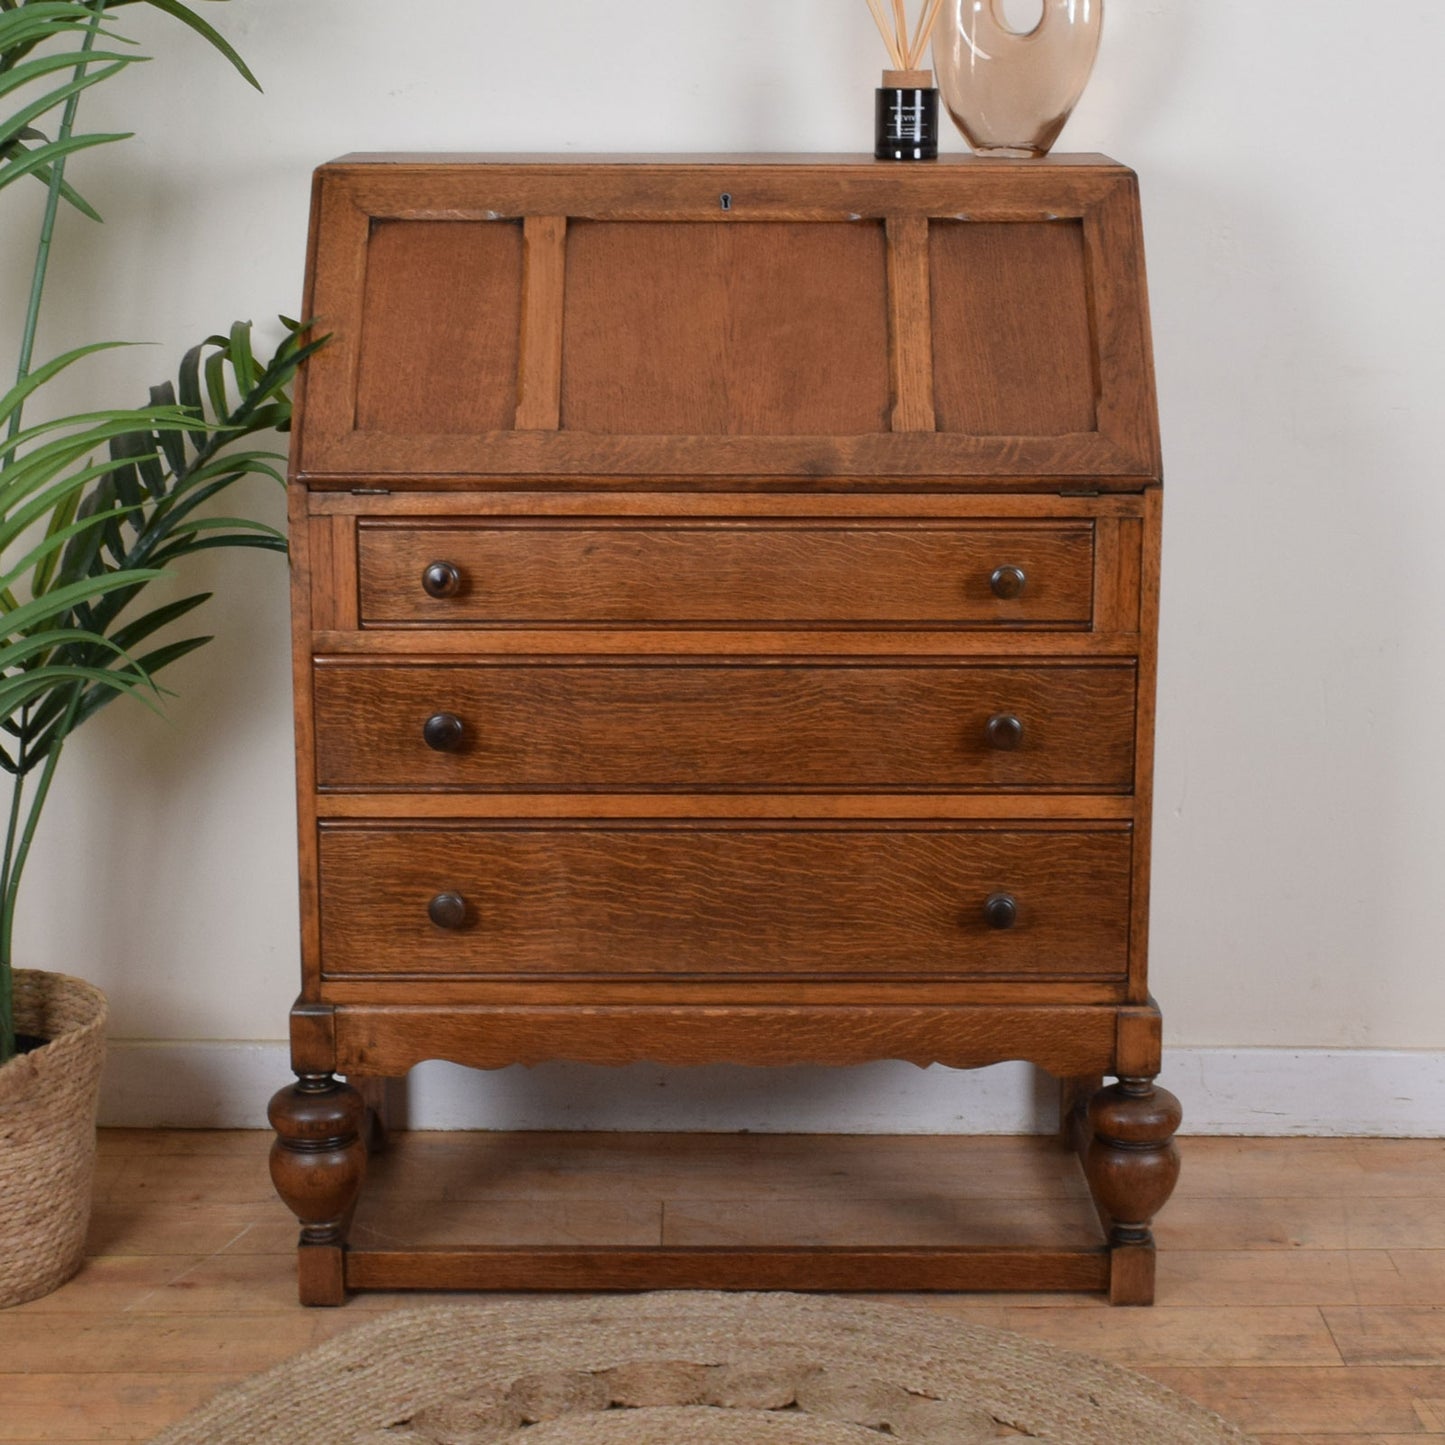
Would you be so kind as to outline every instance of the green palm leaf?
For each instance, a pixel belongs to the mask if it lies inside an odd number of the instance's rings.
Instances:
[[[209,23],[179,0],[144,0],[149,4],[179,20],[205,39],[229,61],[243,78],[257,90],[261,90],[260,84],[237,52]],[[122,4],[134,3],[134,0],[108,0],[108,8],[114,8]]]
[[[83,517],[64,526],[53,532],[48,531],[44,539],[27,553],[0,578],[0,588],[8,589],[36,565],[49,559],[64,548],[72,538],[89,528],[103,524],[108,520],[122,516],[133,508],[117,507],[105,513]]]
[[[47,187],[51,184],[53,172],[51,163],[77,151],[129,138],[131,132],[72,136],[63,141],[47,142],[43,147],[33,150],[19,141],[13,142],[6,154],[15,159],[9,165],[0,160],[0,189],[27,174],[32,174]],[[92,220],[100,223],[104,217],[69,184],[62,179],[60,183],[60,196],[68,203]]]
[[[81,498],[79,492],[71,492],[57,498],[47,529],[47,536],[51,536],[68,526],[76,516]],[[31,596],[43,595],[52,584],[59,557],[58,551],[43,558],[37,566],[31,585]],[[14,602],[7,602],[10,607]]]
[[[107,350],[115,349],[130,344],[123,342],[99,342],[77,347],[62,353],[46,363],[34,368],[4,394],[0,394],[0,421],[7,422],[22,409],[25,401],[47,382],[85,357]],[[51,428],[66,425],[65,418],[47,424]]]
[[[40,78],[61,71],[73,71],[78,63],[117,62],[123,65],[142,58],[113,52],[91,51],[83,54],[76,52],[65,52],[43,56],[17,64],[0,73],[0,98],[31,83]]]
[[[117,629],[109,640],[116,646],[128,651],[136,645],[206,602],[212,597],[213,593],[205,592],[163,605]]]
[[[0,709],[9,712],[27,706],[36,699],[49,696],[61,685],[72,688],[78,684],[90,684],[112,695],[127,694],[138,696],[154,710],[159,711],[144,692],[160,693],[147,674],[139,669],[135,672],[115,671],[69,665],[40,667],[11,679],[0,680]]]
[[[125,429],[126,423],[121,420],[83,434],[58,440],[35,450],[0,473],[0,517],[10,518],[13,509],[28,496],[53,482],[69,468],[84,460],[111,436]],[[107,477],[115,465],[108,461],[84,467],[65,478],[60,490],[78,489],[94,479]],[[0,534],[9,538],[14,532],[13,524],[0,522]]]
[[[67,99],[107,80],[141,57],[128,57],[77,77],[23,107],[0,125],[0,146],[19,138],[22,132],[36,119],[63,104]]]
[[[134,586],[165,574],[159,569],[137,569],[129,572],[112,572],[54,588],[46,594],[0,614],[1,632],[7,638],[43,623],[47,624],[66,617],[76,605],[125,587]]]
[[[71,628],[53,628],[30,634],[21,639],[9,641],[0,646],[0,671],[9,672],[21,666],[33,657],[46,655],[63,645],[76,642],[125,656],[125,647],[118,639],[96,638],[94,634],[81,629]]]
[[[67,34],[81,35],[89,28],[93,14],[89,7],[75,4],[73,0],[30,0],[18,8],[0,10],[0,70],[9,70],[42,42]],[[98,32],[110,40],[133,43],[113,32],[102,29]]]

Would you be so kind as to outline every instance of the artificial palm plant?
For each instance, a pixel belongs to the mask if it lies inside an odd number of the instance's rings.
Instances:
[[[152,702],[163,693],[157,674],[210,639],[168,631],[208,599],[204,591],[157,603],[147,586],[190,554],[225,545],[284,551],[284,536],[254,519],[212,516],[205,505],[242,478],[258,475],[280,480],[273,453],[238,444],[260,432],[289,425],[289,383],[313,346],[294,323],[270,360],[254,357],[249,323],[240,323],[187,352],[175,381],[151,388],[148,406],[97,410],[27,424],[23,415],[54,379],[109,343],[81,347],[38,366],[32,361],[52,239],[63,211],[101,219],[65,177],[67,162],[79,152],[126,138],[116,133],[82,133],[75,124],[82,94],[143,59],[114,27],[114,12],[127,4],[147,3],[200,33],[255,85],[241,58],[201,16],[179,0],[0,0],[0,188],[44,186],[46,192],[18,349],[15,384],[0,397],[0,723],[0,763],[11,784],[0,866],[0,1066],[17,1051],[12,944],[20,881],[64,745],[74,730],[115,697],[126,694]]]

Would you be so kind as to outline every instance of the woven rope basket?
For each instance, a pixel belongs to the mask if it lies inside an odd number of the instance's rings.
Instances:
[[[15,970],[15,1020],[17,1031],[51,1041],[0,1066],[0,1308],[48,1294],[76,1273],[84,1257],[95,1155],[96,1115],[107,1015],[106,997],[93,985],[65,975],[29,970]]]

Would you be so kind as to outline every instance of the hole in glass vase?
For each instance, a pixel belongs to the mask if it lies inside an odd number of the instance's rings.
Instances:
[[[994,17],[1009,30],[1018,35],[1028,35],[1035,31],[1042,22],[1046,0],[993,0]]]

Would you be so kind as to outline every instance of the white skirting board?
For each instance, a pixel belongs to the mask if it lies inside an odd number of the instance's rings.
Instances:
[[[406,1093],[406,1125],[429,1129],[608,1130],[886,1134],[971,1134],[1049,1132],[1056,1126],[1056,1086],[1026,1064],[966,1072],[882,1062],[844,1070],[711,1068],[665,1069],[645,1064],[608,1070],[563,1063],[486,1072],[431,1062],[413,1071]],[[1184,1135],[1445,1137],[1445,1051],[1177,1048],[1167,1050],[1161,1082],[1180,1097],[1184,1110]],[[291,1078],[285,1043],[111,1041],[102,1095],[101,1123],[112,1127],[264,1128],[267,1098]]]

